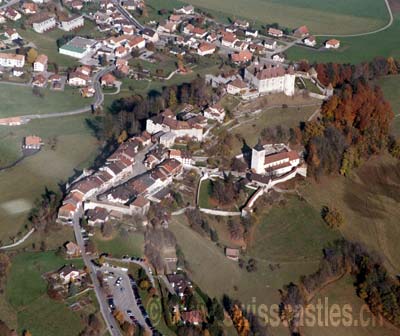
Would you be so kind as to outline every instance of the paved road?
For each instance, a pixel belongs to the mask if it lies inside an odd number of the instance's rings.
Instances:
[[[143,30],[145,27],[136,19],[124,8],[121,5],[119,1],[115,1],[115,4],[120,13],[130,22],[136,27],[140,30]]]
[[[15,247],[21,244],[28,239],[35,230],[33,227],[26,235],[16,242],[12,244],[3,246],[0,247],[0,250],[11,248]]]
[[[91,257],[85,253],[85,245],[83,239],[79,222],[80,216],[82,214],[76,214],[73,220],[73,225],[76,241],[82,252],[82,257],[86,267],[89,271],[90,276],[92,281],[94,290],[97,298],[103,318],[107,326],[109,333],[113,336],[121,336],[117,323],[111,313],[109,309],[108,304],[101,289],[96,273],[96,269],[91,261]]]
[[[387,9],[389,13],[389,21],[385,26],[380,28],[373,31],[363,33],[353,34],[333,35],[335,34],[325,34],[313,35],[316,37],[359,37],[364,36],[371,35],[387,30],[393,23],[394,19],[391,7],[388,0],[385,0],[385,2]]]
[[[26,121],[33,119],[45,119],[50,118],[70,116],[85,113],[102,105],[104,98],[104,94],[101,87],[100,78],[105,74],[114,70],[116,65],[113,65],[102,69],[95,74],[92,79],[95,90],[95,94],[93,104],[89,106],[83,107],[82,108],[70,111],[45,114],[35,114],[19,116]]]

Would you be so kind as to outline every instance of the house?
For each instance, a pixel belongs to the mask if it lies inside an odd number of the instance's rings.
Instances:
[[[248,43],[247,43],[244,41],[237,40],[234,44],[233,47],[233,49],[240,51],[242,51],[248,49]]]
[[[32,86],[35,87],[41,87],[41,88],[45,87],[47,83],[47,79],[41,74],[39,74],[35,76],[32,81]]]
[[[282,30],[271,27],[267,30],[268,35],[280,38],[280,37],[284,37],[282,36],[284,35]]]
[[[63,30],[66,31],[71,31],[79,28],[84,26],[84,17],[81,15],[76,15],[66,19],[60,20],[58,27]]]
[[[136,36],[132,38],[128,41],[128,46],[130,50],[135,49],[141,49],[145,48],[146,42],[146,41],[143,37],[137,36]]]
[[[16,126],[21,125],[25,122],[24,121],[21,117],[12,117],[8,118],[1,118],[0,121],[0,125],[5,126]]]
[[[325,48],[328,49],[338,49],[340,46],[340,41],[336,39],[332,39],[325,42]]]
[[[23,55],[14,54],[10,53],[0,53],[0,66],[6,67],[10,67],[15,68],[13,67],[21,68],[24,66],[25,62],[25,56]]]
[[[213,42],[217,41],[218,37],[216,33],[212,32],[213,33],[208,34],[206,38],[206,39],[209,43],[213,43]]]
[[[76,72],[76,71],[69,75],[68,84],[71,86],[86,86],[88,83],[90,79],[90,77],[80,72]]]
[[[247,29],[249,26],[249,22],[245,20],[237,19],[236,19],[233,24],[235,26],[242,29]]]
[[[103,76],[102,76],[100,81],[102,86],[112,87],[115,86],[116,82],[116,78],[110,73],[108,73]]]
[[[245,36],[254,37],[252,38],[257,38],[258,34],[258,30],[249,29],[245,31]]]
[[[257,174],[276,175],[282,175],[289,172],[294,168],[300,165],[300,159],[299,154],[295,151],[286,149],[276,152],[271,152],[267,146],[262,146],[261,144],[257,144],[252,150],[251,163],[251,170]]]
[[[79,11],[83,8],[83,2],[78,0],[74,0],[76,1],[72,1],[71,4],[71,8]]]
[[[56,21],[54,17],[46,15],[40,15],[37,19],[32,22],[32,26],[34,31],[38,33],[43,33],[52,29],[56,27]]]
[[[175,22],[167,21],[163,23],[160,23],[158,27],[157,26],[157,31],[159,31],[161,33],[172,33],[176,30],[177,26]]]
[[[105,208],[99,207],[95,207],[94,209],[90,209],[86,211],[86,216],[88,220],[88,224],[91,226],[100,226],[109,220],[109,213]]]
[[[239,259],[240,253],[239,249],[235,248],[225,248],[225,256],[229,259],[236,261],[240,260]]]
[[[190,281],[185,274],[179,273],[176,274],[168,274],[166,275],[167,279],[171,286],[174,290],[177,295],[182,298],[183,296],[187,294],[188,290],[190,290],[194,287]]]
[[[203,321],[203,315],[201,311],[199,310],[195,310],[191,311],[184,311],[181,313],[181,317],[184,324],[200,325]]]
[[[122,29],[122,33],[123,35],[127,35],[131,36],[134,35],[135,31],[135,28],[132,26],[123,26]]]
[[[285,55],[281,53],[275,53],[277,54],[273,54],[271,58],[273,61],[283,63],[285,60]]]
[[[22,6],[22,11],[25,15],[36,14],[38,8],[37,4],[28,2],[24,2]]]
[[[220,123],[221,123],[224,121],[225,115],[225,109],[221,106],[218,104],[214,104],[216,105],[209,106],[203,113],[204,117],[210,120],[215,120]]]
[[[0,15],[0,24],[4,24],[6,22],[6,18],[1,14]]]
[[[309,36],[309,31],[307,27],[307,26],[304,25],[294,30],[293,35],[296,37],[300,38],[304,38],[308,36]]]
[[[8,7],[5,12],[5,17],[13,21],[19,21],[17,20],[21,19],[22,15],[17,11],[11,7]]]
[[[130,204],[130,208],[132,212],[132,213],[144,216],[148,213],[150,206],[150,201],[144,197],[140,195]]]
[[[120,46],[116,48],[114,52],[116,58],[121,58],[127,56],[129,54],[129,50],[128,48],[123,46]]]
[[[202,56],[209,55],[214,53],[216,49],[215,45],[212,44],[207,42],[202,42],[198,47],[197,51],[198,55]]]
[[[263,42],[264,47],[270,50],[275,50],[277,46],[277,42],[275,40],[271,39],[265,39]]]
[[[222,36],[221,42],[222,46],[229,47],[229,48],[233,48],[236,41],[238,41],[238,40],[235,34],[227,32],[224,32]]]
[[[79,246],[76,243],[72,242],[67,242],[64,246],[66,250],[66,254],[70,257],[79,257],[81,254],[81,250]]]
[[[168,148],[173,146],[175,142],[176,136],[174,133],[170,132],[166,132],[160,136],[159,141],[160,145],[164,145],[163,146]]]
[[[141,33],[142,37],[146,40],[154,43],[158,41],[159,39],[159,37],[156,31],[153,30],[148,28],[146,28],[141,31]]]
[[[81,96],[85,98],[89,98],[93,97],[96,91],[93,86],[86,86],[88,87],[81,88],[80,90]]]
[[[80,277],[80,272],[72,265],[65,265],[57,271],[59,277],[62,282],[62,284],[68,284],[75,281],[76,280]]]
[[[289,96],[293,96],[295,92],[295,73],[293,67],[286,69],[282,66],[278,65],[274,66],[270,64],[253,64],[245,69],[244,79],[256,88],[259,93],[275,93],[282,92]]]
[[[71,204],[63,204],[59,209],[57,219],[57,221],[63,224],[67,224],[72,225],[72,221],[75,214],[77,210],[77,208],[75,205]]]
[[[233,63],[239,64],[248,62],[252,60],[253,55],[250,51],[246,50],[242,50],[244,51],[237,52],[233,54],[231,54],[231,59]]]
[[[191,5],[187,5],[189,6],[185,6],[179,9],[175,10],[176,13],[180,14],[189,15],[193,15],[194,13],[194,7]]]
[[[304,37],[303,42],[304,44],[310,47],[315,47],[317,43],[317,42],[314,36],[309,36],[305,38]]]
[[[34,71],[37,72],[43,72],[47,70],[48,58],[45,54],[40,54],[36,59],[34,62]]]
[[[32,149],[37,150],[41,148],[44,144],[41,138],[37,136],[32,135],[24,138],[24,142],[22,148],[25,149]]]
[[[9,28],[5,30],[4,35],[7,38],[12,41],[17,40],[21,38],[19,34],[16,29],[12,28]]]
[[[66,44],[59,48],[59,53],[80,59],[84,57],[90,53],[92,51],[96,51],[97,49],[98,44],[96,40],[84,38],[82,37],[76,36]]]
[[[239,94],[248,90],[248,86],[244,81],[239,78],[236,78],[236,79],[232,81],[227,84],[227,92],[230,94],[234,95]]]

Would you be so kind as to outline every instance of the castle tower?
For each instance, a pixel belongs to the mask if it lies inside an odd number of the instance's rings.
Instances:
[[[252,150],[251,164],[251,168],[254,172],[258,174],[262,174],[265,173],[264,164],[265,166],[265,150],[262,145],[259,142]]]

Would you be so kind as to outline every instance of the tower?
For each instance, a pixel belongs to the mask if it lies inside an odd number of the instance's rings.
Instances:
[[[259,143],[252,149],[251,166],[251,168],[255,173],[260,174],[265,173],[264,164],[265,166],[265,150],[263,146]]]

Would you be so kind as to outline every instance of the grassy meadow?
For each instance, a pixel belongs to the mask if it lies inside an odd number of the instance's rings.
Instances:
[[[85,119],[91,116],[87,114],[60,118],[54,118],[39,120],[34,120],[25,125],[13,127],[0,127],[1,146],[0,151],[1,156],[7,158],[6,163],[11,162],[20,155],[19,150],[23,137],[30,134],[41,136],[45,144],[41,151],[33,156],[26,158],[15,167],[0,172],[0,188],[1,192],[0,201],[1,216],[0,221],[0,239],[5,243],[9,237],[18,233],[27,221],[27,216],[35,201],[47,187],[55,191],[59,191],[58,184],[64,182],[74,174],[73,170],[88,167],[96,155],[98,146],[97,140],[93,136],[85,124]],[[49,140],[54,144],[54,148],[50,145]]]
[[[68,309],[64,303],[54,301],[49,298],[46,293],[47,286],[45,280],[41,276],[46,272],[56,270],[68,262],[52,252],[36,253],[23,253],[16,256],[12,259],[12,265],[7,284],[5,295],[0,297],[0,311],[5,312],[1,319],[20,332],[27,329],[34,335],[52,336],[55,335],[78,335],[83,328],[83,322],[80,317],[79,313],[75,313]],[[83,265],[81,260],[74,260],[74,265],[80,267]]]
[[[44,97],[35,96],[32,91],[32,87],[24,87],[16,86],[0,83],[0,100],[2,103],[0,110],[0,118],[36,114],[43,114],[60,112],[64,112],[81,108],[90,105],[91,101],[82,97],[79,90],[66,87],[65,91],[52,91],[48,89],[39,90],[43,93]]]
[[[208,0],[185,0],[195,6],[203,9],[219,19],[240,17],[246,19],[255,24],[264,24],[277,22],[282,26],[288,27],[293,29],[304,24],[308,26],[314,34],[345,34],[356,33],[373,30],[382,26],[388,21],[389,16],[384,1],[368,0],[339,0],[335,1],[303,0],[250,0],[246,1],[232,0],[231,1],[225,0],[216,1]],[[161,2],[158,0],[151,0],[150,3],[155,2]]]

